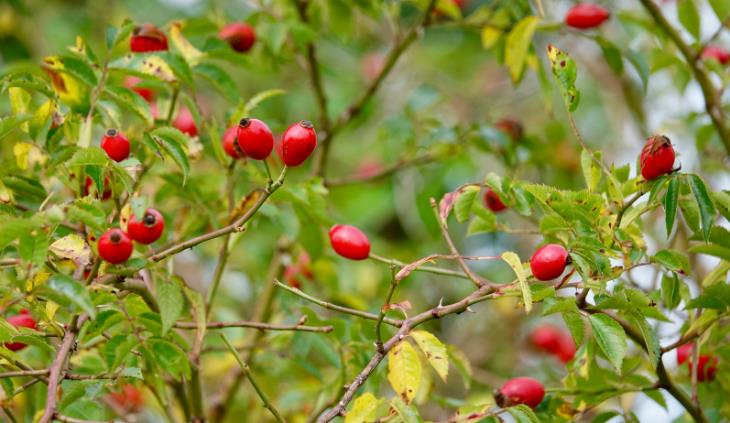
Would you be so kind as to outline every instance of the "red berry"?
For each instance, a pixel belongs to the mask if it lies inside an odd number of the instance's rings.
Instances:
[[[703,59],[713,59],[723,65],[727,65],[730,61],[730,52],[727,50],[721,47],[713,45],[707,45],[703,50],[701,55]]]
[[[706,355],[700,355],[698,359],[697,378],[698,382],[710,381],[714,380],[717,368],[716,368],[718,361],[717,357]],[[688,364],[690,371],[691,376],[692,366],[691,360]]]
[[[690,357],[692,353],[693,349],[693,344],[689,343],[684,344],[677,348],[676,352],[677,356],[677,360],[678,364],[684,364]]]
[[[163,32],[158,29],[155,25],[149,23],[145,23],[134,28],[130,41],[130,47],[132,52],[142,52],[163,51],[168,49],[167,39]]]
[[[250,50],[255,42],[256,38],[255,29],[246,23],[241,22],[229,23],[221,29],[218,35],[230,45],[232,49],[238,52],[246,52]]]
[[[101,148],[104,149],[108,156],[113,160],[119,163],[129,157],[130,149],[130,142],[122,133],[113,128],[107,130],[101,142]]]
[[[149,88],[138,87],[138,84],[143,80],[139,78],[133,76],[129,76],[125,78],[123,85],[125,87],[133,90],[147,101],[150,102],[154,99],[154,91]]]
[[[164,230],[164,218],[156,209],[148,208],[145,212],[142,220],[137,220],[136,216],[133,213],[130,217],[127,229],[129,237],[135,241],[144,244],[150,244],[159,239]]]
[[[311,154],[317,146],[317,136],[315,131],[311,122],[304,120],[290,126],[283,135],[282,144],[282,158],[285,165],[290,166],[297,166],[304,162]]]
[[[599,26],[608,19],[610,14],[608,10],[598,5],[591,3],[580,3],[571,8],[566,15],[565,22],[567,25],[575,28],[584,29],[594,28]]]
[[[7,322],[16,327],[24,327],[32,329],[36,329],[36,322],[30,314],[27,309],[22,309],[19,314],[11,317],[7,318]],[[17,351],[22,349],[26,347],[27,345],[23,343],[15,342],[13,343],[5,343],[5,347],[13,351]]]
[[[370,249],[370,243],[366,235],[356,227],[349,225],[338,225],[333,226],[329,232],[330,241],[332,246],[336,253],[346,258],[354,260],[363,260],[369,257]]]
[[[109,396],[112,401],[124,410],[134,412],[139,410],[144,403],[141,391],[132,384],[124,384],[120,391],[110,393]]]
[[[227,129],[224,134],[222,140],[223,148],[226,154],[235,159],[237,159],[245,157],[245,153],[241,149],[236,140],[238,129],[236,125]]]
[[[191,112],[187,107],[182,107],[179,111],[175,118],[172,125],[182,132],[192,137],[196,136],[198,134],[198,130],[195,121]]]
[[[489,189],[484,193],[484,201],[486,206],[492,211],[496,213],[500,212],[506,209],[507,207],[501,200],[499,196],[493,190]]]
[[[524,131],[522,124],[518,121],[511,119],[503,118],[495,124],[495,128],[499,130],[508,135],[510,139],[514,142],[518,141],[523,137]]]
[[[104,187],[102,197],[103,200],[106,200],[110,198],[112,194],[109,179],[105,177],[103,185]],[[84,196],[88,196],[91,192],[91,188],[94,183],[91,177],[87,176],[85,182],[84,192]],[[97,191],[96,195],[97,199],[99,197]]]
[[[538,381],[532,378],[526,377],[519,377],[511,379],[504,384],[501,389],[496,392],[495,397],[497,403],[501,408],[524,404],[532,408],[537,407],[544,398],[545,392],[543,385]]]
[[[535,278],[541,281],[546,281],[554,279],[562,274],[568,262],[568,252],[563,246],[556,244],[546,244],[534,253],[530,260],[530,267]]]
[[[287,266],[284,272],[284,278],[290,286],[297,288],[301,288],[301,276],[311,280],[314,276],[310,266],[310,258],[307,252],[303,251],[299,256],[296,263],[291,265]]]
[[[560,360],[564,363],[566,363],[573,359],[575,355],[577,349],[574,341],[571,335],[563,332],[560,336],[559,342],[558,349],[555,355]]]
[[[555,353],[559,350],[561,333],[558,329],[551,325],[545,324],[537,327],[531,332],[530,339],[531,343],[538,349],[551,354]]]
[[[640,160],[640,168],[642,176],[647,180],[653,180],[665,174],[670,173],[673,169],[675,158],[675,152],[670,140],[666,136],[660,135],[655,135],[648,139],[641,153]]]
[[[99,238],[98,245],[98,252],[101,258],[106,261],[113,264],[118,264],[126,261],[131,256],[133,249],[133,245],[131,239],[121,229],[115,228],[107,231]]]
[[[253,118],[244,118],[239,123],[237,131],[238,144],[242,151],[249,157],[256,160],[264,160],[271,154],[274,144],[274,140],[272,132],[266,124],[260,120]]]

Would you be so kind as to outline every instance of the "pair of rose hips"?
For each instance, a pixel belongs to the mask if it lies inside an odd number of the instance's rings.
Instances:
[[[542,401],[545,395],[545,390],[543,385],[538,380],[527,377],[519,377],[508,380],[502,387],[494,392],[494,397],[496,402],[499,407],[504,408],[523,404],[528,406],[533,409],[537,407]]]
[[[153,24],[145,23],[134,28],[130,41],[130,47],[131,51],[140,53],[160,51],[166,51],[168,48],[167,38],[163,32]],[[246,52],[251,49],[256,39],[256,35],[254,30],[250,25],[240,22],[226,24],[219,32],[219,37],[228,43],[232,49],[238,52]]]
[[[274,149],[274,138],[270,129],[263,121],[253,118],[243,118],[237,127],[228,128],[223,137],[223,148],[228,155],[236,159],[247,157],[256,160],[266,160]],[[288,127],[283,136],[280,147],[280,156],[285,165],[291,167],[297,166],[304,162],[312,153],[317,145],[317,134],[311,122],[303,120]]]
[[[701,354],[698,358],[697,375],[697,380],[701,382],[714,380],[717,368],[718,358],[710,355]],[[686,362],[687,364],[690,376],[692,371],[693,364],[691,358],[694,349],[694,345],[690,343],[677,347],[677,360],[680,365]]]
[[[159,239],[163,232],[165,224],[163,216],[156,209],[148,208],[140,220],[133,214],[130,216],[126,232],[118,228],[113,228],[107,231],[99,238],[98,245],[99,256],[104,260],[112,264],[117,264],[125,262],[131,255],[133,250],[133,241],[143,244],[150,244]]]
[[[16,327],[24,327],[32,329],[36,329],[36,322],[27,309],[22,309],[20,313],[14,316],[7,318],[7,322],[12,325]],[[16,342],[9,342],[4,344],[6,348],[12,351],[18,351],[28,346],[24,343]]]
[[[569,362],[575,356],[576,346],[571,335],[568,333],[548,324],[544,324],[535,328],[530,335],[530,341],[535,348],[541,351],[545,352],[554,356],[564,363]]]

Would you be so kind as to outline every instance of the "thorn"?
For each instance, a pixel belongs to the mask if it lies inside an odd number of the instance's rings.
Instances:
[[[472,313],[477,313],[469,306],[467,306],[466,309],[466,311]]]

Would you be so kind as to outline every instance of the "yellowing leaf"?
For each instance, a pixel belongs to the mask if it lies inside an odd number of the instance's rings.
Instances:
[[[52,301],[47,301],[45,306],[45,310],[47,318],[49,321],[53,321],[56,312],[59,308],[58,304]]]
[[[547,47],[547,52],[551,65],[552,73],[558,82],[567,108],[569,112],[575,111],[578,106],[580,98],[580,93],[575,84],[577,77],[577,68],[573,59],[566,53],[549,43]]]
[[[30,93],[24,89],[19,87],[11,87],[7,89],[10,98],[11,108],[13,114],[18,115],[24,115],[28,113],[28,108],[31,98]],[[27,133],[28,131],[28,122],[24,122],[19,125],[21,130]]]
[[[502,35],[502,31],[493,27],[489,26],[485,26],[481,32],[481,36],[482,46],[486,49],[493,47]]]
[[[388,373],[387,378],[395,392],[407,403],[411,402],[417,393],[422,377],[422,367],[416,350],[407,341],[400,341],[388,354]]]
[[[37,164],[44,165],[48,157],[37,147],[33,144],[24,142],[19,142],[14,145],[13,150],[18,167],[24,170],[33,165]]]
[[[528,314],[532,308],[532,296],[530,288],[527,282],[527,279],[523,265],[518,255],[513,252],[503,252],[501,257],[512,268],[518,279],[522,293],[525,310]]]
[[[360,423],[375,421],[375,414],[378,404],[378,400],[372,393],[366,392],[355,400],[351,408],[345,416],[345,423]]]
[[[50,77],[53,90],[57,93],[63,102],[73,105],[79,105],[84,103],[86,99],[87,89],[79,80],[67,72],[63,59],[59,56],[52,56],[44,59],[42,68]]]
[[[429,332],[422,330],[417,330],[410,333],[410,336],[414,339],[421,350],[424,354],[431,365],[443,381],[446,381],[448,373],[448,355],[446,347],[438,338]]]
[[[203,58],[204,54],[196,48],[186,39],[182,33],[182,24],[179,22],[174,22],[171,26],[169,33],[173,44],[176,48],[190,65],[192,67],[199,63],[202,58]]]
[[[528,16],[516,24],[507,36],[505,51],[505,63],[509,70],[513,81],[517,82],[521,79],[523,72],[527,56],[532,40],[533,35],[539,22],[539,18],[535,16]]]
[[[176,78],[171,68],[164,60],[157,56],[152,56],[145,59],[142,63],[142,71],[147,74],[155,76],[165,81],[170,82],[176,81]]]
[[[70,234],[53,242],[49,247],[49,250],[59,257],[73,260],[78,266],[85,266],[91,261],[91,250],[90,248],[83,238],[76,234]]]

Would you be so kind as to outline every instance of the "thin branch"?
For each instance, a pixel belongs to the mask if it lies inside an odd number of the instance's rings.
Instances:
[[[416,268],[415,267],[414,271],[430,273],[447,276],[450,276],[465,279],[470,279],[467,275],[462,272],[448,269],[429,266],[420,266]],[[370,259],[384,263],[390,265],[394,265],[398,266],[402,268],[407,266],[410,264],[394,259],[387,258],[371,253],[369,256]]]
[[[298,324],[275,324],[250,321],[231,321],[227,322],[213,322],[207,323],[207,329],[219,329],[235,327],[255,328],[256,329],[274,331],[291,331],[314,332],[327,333],[332,332],[333,328],[332,326],[308,326],[297,323]],[[174,326],[180,329],[196,329],[196,322],[177,322]]]
[[[382,352],[383,348],[383,344],[381,334],[381,329],[382,323],[386,313],[389,308],[392,297],[398,285],[398,280],[396,277],[396,266],[391,266],[391,281],[387,295],[385,300],[381,308],[376,325],[375,331],[376,337],[376,347],[378,351]]]
[[[283,423],[284,421],[280,414],[270,401],[266,395],[261,389],[255,380],[248,365],[243,361],[237,351],[224,334],[219,335],[228,347],[231,353],[235,358],[239,365],[243,374],[249,381],[263,403],[264,407],[269,410],[278,423]]]
[[[348,185],[372,182],[383,179],[400,171],[408,168],[430,163],[438,160],[437,156],[430,153],[425,154],[409,159],[402,159],[388,166],[384,167],[373,173],[364,175],[358,174],[327,180],[326,187],[339,187]]]
[[[375,314],[363,311],[353,309],[337,305],[318,299],[307,294],[296,288],[291,287],[282,283],[278,279],[273,282],[277,287],[281,288],[308,301],[318,305],[323,308],[351,315],[370,320],[377,321],[379,320],[379,316]],[[399,327],[403,324],[403,321],[395,319],[384,317],[383,322],[392,326]]]
[[[725,116],[723,112],[721,99],[717,90],[711,80],[710,76],[704,67],[699,57],[693,51],[690,45],[685,42],[678,31],[668,22],[655,2],[651,0],[640,0],[642,4],[657,25],[665,32],[678,48],[690,68],[702,91],[705,101],[705,108],[713,123],[724,145],[727,154],[730,154],[730,130],[726,124]]]

